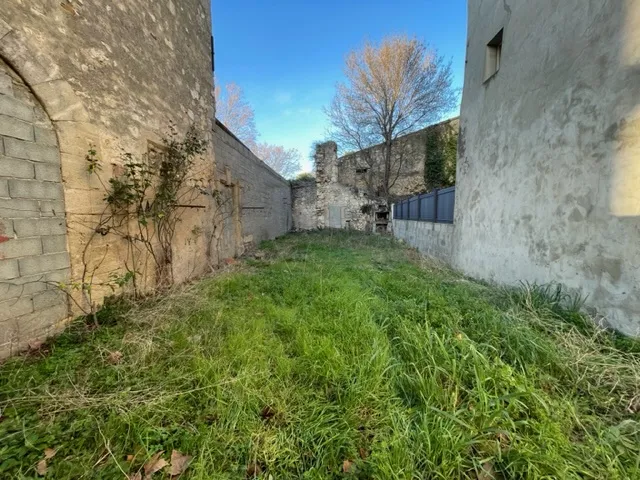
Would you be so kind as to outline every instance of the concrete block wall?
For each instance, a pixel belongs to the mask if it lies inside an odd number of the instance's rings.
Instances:
[[[222,245],[223,249],[222,256],[227,257],[242,253],[246,249],[264,240],[273,239],[290,231],[293,227],[291,189],[289,182],[274,171],[256,156],[230,132],[221,123],[217,122],[214,131],[214,146],[217,170],[217,178],[225,180],[218,187],[227,201]],[[238,220],[240,224],[237,228],[233,222],[233,187],[238,188],[237,199]],[[236,238],[232,239],[235,233]]]
[[[451,263],[453,258],[453,248],[455,225],[451,224],[406,220],[393,219],[393,233],[396,238],[404,241],[411,246],[418,249],[424,255],[441,260],[447,263]]]
[[[0,60],[0,358],[25,348],[29,342],[43,338],[60,328],[69,315],[67,296],[55,285],[69,279],[69,255],[67,251],[66,224],[60,158],[56,135],[51,122],[33,94],[9,66]]]

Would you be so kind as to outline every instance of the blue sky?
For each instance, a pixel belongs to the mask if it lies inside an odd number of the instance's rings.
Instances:
[[[309,154],[313,141],[326,139],[328,124],[322,109],[332,100],[336,82],[343,79],[342,70],[346,53],[361,46],[366,39],[376,42],[388,34],[407,34],[419,38],[453,62],[454,86],[461,89],[463,84],[467,19],[466,0],[369,0],[324,0],[230,1],[213,0],[212,13],[216,50],[216,78],[219,85],[234,82],[241,86],[249,103],[253,106],[260,141],[297,149],[303,154],[303,171],[311,171]]]

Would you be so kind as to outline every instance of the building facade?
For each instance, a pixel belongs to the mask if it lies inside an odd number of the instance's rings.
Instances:
[[[603,322],[627,334],[640,335],[640,34],[640,3],[634,0],[538,0],[470,0],[466,73],[462,105],[456,193],[455,225],[448,234],[452,264],[469,275],[510,285],[522,281],[543,283],[558,282],[586,298],[586,304],[603,316]]]
[[[214,147],[215,139],[211,9],[210,0],[138,0],[126,2],[105,2],[98,0],[48,0],[36,1],[4,1],[0,13],[0,279],[0,358],[28,347],[29,343],[61,330],[72,317],[96,308],[105,296],[126,291],[121,279],[134,278],[138,289],[149,292],[158,287],[159,271],[130,223],[124,224],[119,234],[100,223],[106,211],[105,190],[112,179],[121,178],[128,158],[145,159],[148,165],[167,154],[163,139],[173,131],[182,139],[191,127],[197,129],[208,148],[197,157],[189,175],[197,186],[195,196],[172,207],[180,210],[180,221],[172,233],[171,245],[163,245],[164,264],[174,284],[210,272],[224,257],[241,253],[253,234],[254,241],[288,232],[287,222],[243,215],[243,201],[255,201],[249,192],[259,192],[277,185],[277,197],[267,199],[270,205],[279,200],[286,214],[288,185],[284,179],[255,173],[230,172],[242,160],[237,157],[216,164]],[[222,198],[230,197],[228,206],[230,220],[220,215]],[[146,225],[150,245],[161,242]],[[90,172],[91,159],[99,161],[100,167]],[[232,245],[219,246],[221,237],[228,238]],[[254,160],[247,153],[245,167]]]

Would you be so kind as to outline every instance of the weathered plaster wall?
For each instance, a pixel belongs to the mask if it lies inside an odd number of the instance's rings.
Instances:
[[[291,230],[293,225],[291,191],[289,182],[274,171],[254,154],[220,123],[216,122],[214,133],[214,143],[219,182],[218,190],[222,192],[222,200],[220,206],[220,213],[225,226],[217,229],[214,237],[219,238],[219,255],[221,259],[241,254],[247,249],[258,244],[262,241],[282,236]],[[234,201],[234,189],[236,189]]]
[[[461,138],[457,177],[454,264],[468,274],[510,284],[522,280],[542,282],[558,281],[588,297],[588,304],[598,309],[611,325],[629,334],[640,334],[640,113],[640,3],[635,0],[538,0],[470,0],[467,64],[462,105]],[[485,45],[504,27],[501,67],[495,76],[484,84]]]
[[[455,225],[450,224],[405,220],[401,220],[393,219],[393,233],[395,237],[406,242],[413,247],[417,248],[421,253],[427,256],[439,259],[447,263],[451,263],[452,259]]]
[[[397,178],[393,177],[390,192],[393,197],[405,197],[425,191],[425,161],[427,153],[427,138],[430,132],[436,130],[443,131],[449,134],[457,132],[459,125],[459,119],[455,118],[425,128],[416,132],[400,137],[394,147],[392,164],[395,168],[399,168]],[[349,154],[339,158],[338,163],[338,181],[344,185],[356,187],[362,190],[375,192],[376,186],[382,184],[384,163],[384,146],[380,144],[360,152]],[[367,172],[361,171],[367,168]]]
[[[0,358],[25,348],[29,340],[57,331],[68,315],[67,297],[54,284],[69,281],[69,268],[64,203],[60,169],[60,154],[55,133],[50,120],[33,94],[10,67],[0,60]]]
[[[293,230],[298,231],[312,230],[317,228],[316,209],[317,188],[315,179],[311,180],[293,181],[291,188],[293,212]]]
[[[112,290],[103,284],[124,271],[123,262],[129,261],[129,243],[113,234],[95,236],[96,220],[104,209],[104,190],[97,176],[88,175],[85,156],[90,148],[95,148],[104,168],[99,175],[103,183],[120,171],[124,151],[141,157],[165,135],[171,122],[181,134],[193,123],[211,143],[214,113],[211,44],[210,2],[206,0],[139,0],[128,2],[104,2],[100,0],[43,0],[36,2],[25,0],[3,2],[0,12],[0,58],[13,68],[23,82],[32,90],[51,120],[57,136],[60,153],[72,281],[81,283],[84,272],[95,268],[93,295],[96,303]],[[175,239],[172,269],[177,282],[209,270],[215,203],[211,197],[204,196],[200,200],[205,209],[186,209]],[[215,168],[213,152],[211,147],[208,153],[199,159],[195,169],[198,175],[213,185]],[[154,268],[146,266],[138,284],[145,288],[155,287]]]

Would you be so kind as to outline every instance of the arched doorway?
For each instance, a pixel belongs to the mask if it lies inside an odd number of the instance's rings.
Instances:
[[[69,315],[68,297],[56,285],[69,279],[69,260],[63,186],[61,179],[60,149],[52,122],[33,92],[13,69],[0,58],[0,359],[25,348],[36,339],[42,339],[60,329]]]

